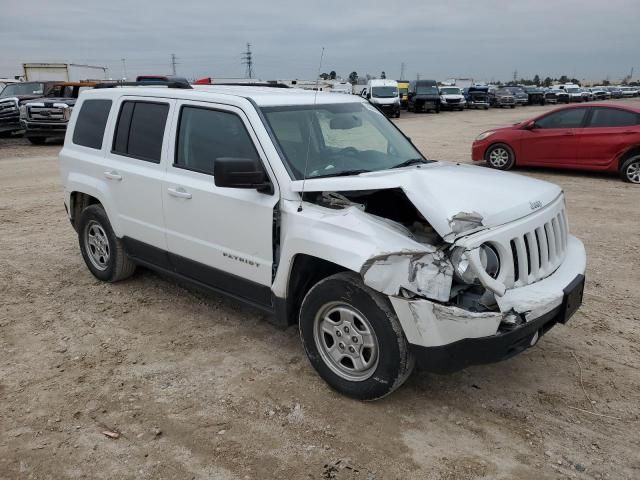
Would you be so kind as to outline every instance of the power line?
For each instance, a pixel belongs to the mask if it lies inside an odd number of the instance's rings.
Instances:
[[[247,50],[242,53],[242,64],[246,66],[245,77],[250,79],[253,78],[253,64],[251,48],[251,44],[247,42]]]

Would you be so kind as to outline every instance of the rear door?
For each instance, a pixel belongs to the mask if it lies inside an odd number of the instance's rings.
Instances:
[[[632,145],[640,143],[640,114],[628,110],[612,107],[593,107],[586,128],[583,129],[581,143],[583,145],[581,162],[585,167],[594,168],[606,168],[622,153]]]
[[[179,101],[171,148],[171,156],[162,190],[169,252],[175,269],[180,274],[228,293],[264,306],[270,306],[273,260],[274,210],[279,198],[277,183],[250,123],[242,110],[233,106],[191,101]],[[215,186],[213,172],[214,160],[221,157],[252,158],[261,160],[276,190],[273,194],[261,193],[254,189],[223,188]]]
[[[534,165],[552,167],[571,167],[578,163],[581,153],[580,133],[584,127],[587,111],[587,107],[579,108],[566,108],[554,111],[536,120],[534,127],[523,131],[521,139],[521,152],[517,162],[521,165]]]
[[[130,253],[140,259],[154,263],[162,267],[169,267],[166,255],[167,246],[164,228],[162,197],[162,183],[164,179],[168,153],[168,139],[169,119],[175,104],[174,100],[144,97],[126,96],[119,99],[116,106],[118,114],[110,143],[111,148],[107,156],[107,166],[102,173],[109,183],[125,242]]]

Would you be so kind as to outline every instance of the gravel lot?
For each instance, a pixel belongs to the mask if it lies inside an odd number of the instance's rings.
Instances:
[[[401,389],[385,400],[362,404],[332,392],[308,364],[295,328],[280,331],[265,321],[262,314],[221,296],[197,294],[144,270],[120,284],[103,284],[93,278],[83,263],[75,235],[65,215],[56,158],[60,145],[32,146],[22,139],[1,139],[0,150],[0,478],[175,479],[473,479],[640,478],[640,239],[640,189],[609,175],[532,170],[518,172],[560,184],[567,194],[570,229],[587,244],[588,264],[585,304],[566,326],[556,327],[534,348],[505,363],[471,368],[447,377],[416,372]],[[550,107],[525,107],[512,110],[473,111],[415,115],[404,113],[398,124],[430,158],[470,162],[470,143],[480,131],[527,118]],[[103,431],[120,432],[118,440],[106,437]]]

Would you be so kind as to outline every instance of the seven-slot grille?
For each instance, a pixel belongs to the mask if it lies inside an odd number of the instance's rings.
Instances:
[[[46,121],[64,121],[64,109],[57,107],[51,107],[32,105],[28,105],[28,113],[29,119],[33,120]]]
[[[447,103],[460,103],[461,99],[457,98],[453,99],[447,99]]]
[[[568,230],[568,225],[564,208],[553,217],[549,219],[542,225],[532,230],[511,239],[510,243],[512,256],[515,287],[531,284],[546,277],[555,271],[562,263],[566,254]]]

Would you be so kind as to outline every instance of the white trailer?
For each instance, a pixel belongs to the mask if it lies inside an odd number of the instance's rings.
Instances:
[[[96,80],[107,80],[107,71],[106,67],[98,66],[58,63],[23,63],[24,77],[26,81],[65,81]]]

